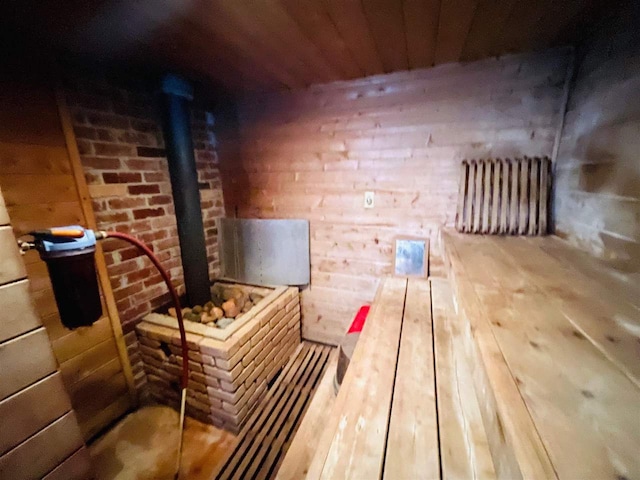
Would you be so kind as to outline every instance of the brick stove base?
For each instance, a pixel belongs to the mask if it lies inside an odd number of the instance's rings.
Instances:
[[[268,385],[286,362],[300,342],[300,310],[298,288],[279,287],[275,289],[256,306],[256,313],[248,312],[252,317],[242,319],[241,324],[229,326],[230,332],[186,321],[187,339],[189,350],[190,379],[187,395],[187,414],[199,420],[238,433],[250,412],[267,389]],[[166,315],[150,314],[136,328],[142,358],[147,375],[150,395],[158,402],[178,407],[180,395],[179,382],[182,361],[179,334],[176,320]]]

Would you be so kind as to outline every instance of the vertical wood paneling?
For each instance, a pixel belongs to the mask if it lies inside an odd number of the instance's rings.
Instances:
[[[15,235],[20,236],[31,230],[71,223],[87,225],[74,179],[57,106],[48,71],[44,67],[28,71],[22,60],[14,66],[12,80],[0,79],[3,121],[0,125],[0,183]],[[90,375],[80,379],[71,372],[77,368],[78,360],[95,346],[107,340],[113,341],[114,335],[105,318],[91,327],[82,327],[70,332],[61,325],[46,267],[35,252],[30,252],[23,257],[36,312],[46,329],[45,340],[51,341],[54,357],[52,361],[59,364],[63,377],[79,379],[76,385],[64,384],[69,391],[89,381]],[[88,397],[106,397],[109,393],[109,385],[91,384],[90,393],[82,396],[70,395],[74,409],[83,410]],[[118,368],[112,375],[124,379],[123,371],[116,350],[104,350],[105,356],[92,360],[95,368],[116,360]],[[87,439],[116,418],[113,414],[89,431],[80,422]],[[116,392],[129,401],[127,389]],[[89,416],[99,416],[101,410],[92,410]]]
[[[499,216],[502,205],[501,188],[501,176],[503,163],[500,159],[496,159],[492,163],[493,172],[492,177],[492,198],[491,209],[490,232],[492,234],[497,234],[499,227]]]
[[[458,204],[456,216],[456,229],[459,231],[464,231],[465,217],[466,212],[465,209],[466,204],[469,172],[469,163],[465,159],[460,165],[460,179],[458,187]]]
[[[374,297],[377,277],[391,274],[394,239],[400,234],[431,238],[433,246],[439,226],[455,224],[460,162],[465,158],[549,155],[553,144],[567,57],[565,49],[542,54],[509,57],[466,65],[452,65],[313,87],[304,91],[250,97],[238,106],[238,132],[221,124],[220,145],[233,145],[237,152],[227,150],[220,153],[226,209],[243,217],[310,219],[312,286],[302,291],[303,329],[306,338],[336,343],[360,306]],[[375,192],[375,208],[364,209],[365,191]],[[483,171],[477,175],[470,168],[469,179],[484,181]]]
[[[501,189],[502,207],[500,211],[500,226],[499,233],[503,234],[507,233],[507,227],[509,218],[510,202],[510,186],[511,164],[509,160],[506,158],[502,165],[503,165],[501,175]]]

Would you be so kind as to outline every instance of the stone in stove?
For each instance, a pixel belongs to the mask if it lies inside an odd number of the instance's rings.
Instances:
[[[223,329],[225,328],[234,322],[234,319],[232,318],[223,317],[223,318],[217,321],[217,327]]]

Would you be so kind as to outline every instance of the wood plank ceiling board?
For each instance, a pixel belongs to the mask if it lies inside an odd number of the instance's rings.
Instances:
[[[289,88],[301,87],[305,84],[299,78],[299,74],[290,64],[277,63],[274,59],[283,60],[281,53],[270,44],[264,42],[249,18],[245,18],[242,11],[238,11],[236,2],[211,2],[203,17],[211,28],[217,32],[226,42],[219,48],[227,48],[242,55],[247,55],[257,68],[262,70]]]
[[[278,3],[271,3],[267,0],[258,0],[251,3],[251,9],[239,2],[222,2],[234,15],[234,20],[239,24],[244,26],[244,31],[255,38],[256,43],[260,42],[271,50],[273,58],[282,64],[287,61],[290,69],[296,73],[296,78],[306,86],[314,83],[331,81],[340,78],[323,59],[318,57],[317,49],[304,35],[296,23],[292,20]]]
[[[363,8],[367,19],[378,51],[382,61],[385,72],[391,72],[401,70],[406,70],[409,66],[407,54],[407,46],[405,37],[404,18],[402,3],[396,0],[362,0]]]
[[[1,26],[10,34],[36,45],[45,43],[62,52],[125,67],[131,65],[157,71],[175,70],[204,83],[236,93],[294,88],[386,72],[428,67],[434,64],[474,59],[578,42],[584,37],[607,6],[603,0],[570,0],[563,2],[548,0],[275,0],[258,0],[247,2],[189,0],[142,0],[127,3],[116,0],[100,0],[97,5],[88,6],[78,2],[43,2],[24,0],[18,9],[10,5],[0,5]]]
[[[174,64],[186,72],[196,77],[209,77],[235,91],[269,89],[278,88],[283,85],[261,69],[255,67],[254,59],[248,58],[243,52],[231,50],[224,45],[224,40],[220,36],[217,29],[209,27],[206,16],[195,16],[195,18],[181,18],[173,22],[163,30],[163,34],[155,40],[155,45],[149,44],[150,53],[158,57],[165,56]],[[195,64],[199,70],[194,69]]]
[[[326,0],[326,4],[330,16],[334,24],[347,44],[360,68],[367,75],[371,75],[385,72],[382,61],[379,55],[365,15],[360,2],[348,0]]]
[[[545,12],[554,2],[554,0],[541,0],[533,2],[528,0],[518,0],[517,5],[513,8],[509,17],[499,38],[497,48],[493,51],[513,52],[534,47],[530,44],[531,40],[529,35],[534,25],[538,25]],[[534,30],[533,35],[537,34]]]
[[[461,60],[466,61],[476,60],[491,55],[495,48],[495,44],[511,14],[512,10],[516,4],[518,0],[480,0],[468,35],[461,56]]]
[[[466,38],[470,30],[475,13],[479,0],[453,0],[442,2],[440,7],[439,24],[435,56],[435,64],[459,61],[465,44]]]
[[[571,0],[562,2],[553,2],[533,28],[529,30],[526,36],[531,42],[527,44],[535,44],[535,49],[542,49],[554,44],[570,43],[575,41],[575,33],[572,29],[580,25],[584,18],[589,18],[596,15],[601,7],[602,0]]]
[[[434,61],[437,38],[440,8],[440,0],[404,0],[403,7],[405,33],[409,68],[413,69],[418,68],[424,68],[432,66]]]
[[[310,0],[280,0],[284,7],[292,19],[296,21],[300,28],[316,46],[322,54],[324,59],[336,70],[340,72],[341,78],[346,79],[356,78],[361,76],[365,73],[358,65],[330,16],[326,7],[323,3]]]

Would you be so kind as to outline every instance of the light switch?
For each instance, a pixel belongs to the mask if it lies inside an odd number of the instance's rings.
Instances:
[[[372,191],[366,191],[364,195],[364,208],[374,208],[374,192]]]

